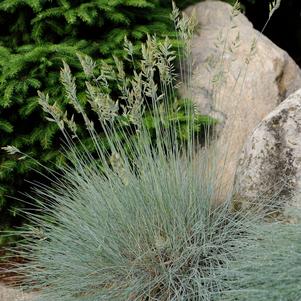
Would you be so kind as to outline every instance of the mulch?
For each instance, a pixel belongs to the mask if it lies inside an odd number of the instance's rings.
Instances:
[[[17,283],[20,283],[20,275],[14,272],[10,271],[9,270],[17,264],[20,264],[25,263],[25,259],[17,256],[7,256],[7,252],[3,249],[0,248],[0,283],[2,283],[8,285],[13,285]]]

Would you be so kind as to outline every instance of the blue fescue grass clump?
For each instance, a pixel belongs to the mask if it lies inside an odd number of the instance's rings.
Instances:
[[[208,138],[200,153],[195,152],[198,140],[195,122],[198,116],[190,102],[185,105],[186,125],[175,118],[178,109],[169,100],[176,98],[176,77],[174,65],[175,54],[168,40],[160,42],[150,36],[142,48],[142,60],[138,63],[133,57],[131,44],[126,39],[125,46],[128,54],[125,59],[134,68],[132,77],[125,76],[123,61],[115,58],[115,67],[102,65],[100,75],[95,75],[97,67],[89,57],[78,56],[87,77],[87,97],[92,109],[87,113],[77,97],[75,80],[68,65],[64,63],[60,78],[66,90],[66,98],[79,115],[69,117],[67,112],[62,112],[47,95],[39,92],[40,102],[50,121],[56,122],[66,138],[65,148],[70,163],[62,168],[61,174],[53,173],[52,187],[36,185],[35,192],[31,197],[38,204],[37,209],[26,212],[31,225],[20,230],[22,238],[17,253],[28,260],[16,268],[25,289],[38,291],[37,301],[94,301],[99,300],[170,301],[253,300],[245,299],[249,296],[263,300],[269,295],[261,281],[270,279],[280,263],[281,254],[286,250],[287,226],[273,232],[280,235],[277,242],[281,247],[273,249],[269,228],[264,222],[264,213],[258,205],[238,212],[231,207],[231,194],[225,199],[219,199],[219,179],[223,169],[217,161],[216,150]],[[192,22],[174,9],[173,16],[180,39],[186,41],[185,58],[189,57],[189,39],[192,33]],[[82,143],[81,148],[73,146],[79,143],[76,121],[79,116],[83,119],[96,151],[92,153]],[[112,79],[120,91],[120,97],[111,94],[109,84]],[[143,122],[143,116],[149,111],[146,104],[152,107],[149,123]],[[281,273],[275,282],[268,282],[271,288],[280,282],[284,284]],[[99,125],[92,123],[88,114],[97,114]],[[185,72],[191,70],[191,65],[180,63]],[[19,153],[15,147],[6,147],[10,153]],[[104,133],[106,139],[99,139],[98,128]],[[288,281],[284,289],[293,289]],[[286,261],[291,268],[295,261]],[[160,87],[156,83],[156,78],[160,78]],[[282,291],[274,294],[282,297]],[[299,248],[298,239],[294,247]]]
[[[177,153],[156,153],[142,140],[135,159],[135,172],[125,165],[122,178],[107,168],[102,174],[93,163],[87,169],[87,162],[77,161],[76,169],[66,171],[65,177],[52,188],[40,189],[39,193],[42,198],[47,198],[49,205],[42,207],[43,215],[31,214],[32,228],[23,233],[25,239],[23,255],[30,261],[19,269],[32,289],[41,290],[41,300],[57,301],[86,300],[213,300],[225,287],[225,280],[218,274],[219,268],[228,266],[234,255],[250,244],[254,222],[251,216],[230,213],[229,202],[217,207],[212,204],[213,191],[204,180],[204,175],[198,171],[206,166],[197,167],[193,165],[189,158],[183,158]]]

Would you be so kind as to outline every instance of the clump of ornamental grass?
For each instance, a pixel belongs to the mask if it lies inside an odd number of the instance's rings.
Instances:
[[[69,164],[62,168],[61,174],[54,173],[52,186],[36,185],[35,194],[30,196],[38,205],[37,209],[26,212],[31,224],[19,231],[23,239],[19,245],[18,254],[27,259],[26,263],[16,268],[25,289],[39,291],[37,300],[54,301],[133,300],[138,301],[218,300],[223,296],[230,296],[230,292],[244,283],[248,289],[254,284],[245,272],[242,282],[239,281],[239,273],[235,269],[237,262],[240,269],[252,261],[243,262],[245,252],[257,246],[255,252],[260,260],[254,264],[260,274],[260,263],[271,250],[261,246],[260,234],[269,234],[264,231],[263,213],[258,206],[249,206],[248,211],[233,211],[231,204],[231,195],[222,200],[216,199],[219,194],[218,178],[223,169],[217,164],[215,150],[210,141],[210,126],[206,132],[206,142],[200,154],[196,152],[199,140],[195,128],[198,114],[189,102],[184,104],[187,121],[184,126],[176,116],[177,110],[170,101],[176,97],[177,79],[174,64],[175,54],[169,41],[158,42],[155,37],[149,37],[142,49],[142,60],[138,62],[134,57],[131,43],[126,40],[125,45],[128,55],[125,59],[134,71],[132,77],[125,77],[124,67],[130,67],[115,57],[115,68],[104,64],[100,69],[100,75],[95,76],[97,67],[89,57],[79,57],[87,78],[87,94],[91,107],[91,112],[87,113],[77,96],[75,80],[68,65],[64,63],[60,78],[66,90],[66,97],[79,116],[69,116],[52,103],[50,97],[40,92],[40,102],[50,121],[56,122],[66,137],[65,146]],[[186,62],[190,54],[190,38],[192,34],[193,22],[174,9],[173,15],[180,40],[187,42],[183,52]],[[76,125],[76,118],[84,118],[87,130],[97,150],[92,153],[83,145],[75,147],[80,142]],[[113,78],[121,96],[111,95],[109,83]],[[100,124],[93,124],[88,114],[96,114]],[[10,153],[19,153],[18,148],[8,147]],[[181,67],[191,71],[191,65],[182,63]],[[146,113],[151,114],[148,122],[142,122]],[[106,138],[99,140],[98,128]],[[156,78],[160,79],[160,87],[156,83]],[[267,279],[272,275],[267,271]]]
[[[25,240],[21,245],[24,249],[19,253],[30,261],[18,268],[28,288],[38,290],[41,295],[37,300],[164,300],[213,300],[225,289],[226,281],[218,270],[227,267],[237,254],[251,244],[255,217],[250,214],[231,213],[228,201],[219,206],[213,206],[214,187],[210,185],[214,180],[206,178],[206,174],[198,171],[208,169],[207,164],[193,165],[189,156],[178,153],[168,153],[163,149],[155,150],[147,145],[144,137],[135,147],[137,152],[134,170],[129,161],[124,163],[122,155],[114,157],[119,172],[115,172],[106,165],[100,174],[99,168],[90,161],[86,162],[78,157],[76,169],[71,168],[65,171],[65,176],[51,188],[39,188],[39,197],[49,202],[41,207],[42,214],[34,212],[30,214],[31,226],[22,233]]]

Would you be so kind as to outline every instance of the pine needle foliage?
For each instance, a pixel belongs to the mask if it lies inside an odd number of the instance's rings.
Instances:
[[[58,126],[45,120],[36,95],[36,89],[42,90],[50,94],[52,100],[60,109],[65,110],[68,105],[62,88],[59,83],[60,79],[57,71],[60,67],[63,59],[69,65],[76,74],[79,81],[77,88],[79,101],[85,106],[85,88],[84,81],[79,80],[85,77],[76,54],[88,55],[99,63],[103,61],[109,64],[113,62],[112,54],[120,59],[125,54],[122,46],[125,35],[133,44],[133,49],[135,53],[139,52],[140,42],[145,40],[148,34],[155,34],[159,37],[167,35],[173,40],[175,33],[172,29],[169,14],[171,5],[166,6],[157,0],[57,0],[2,0],[0,4],[0,23],[1,27],[0,42],[0,136],[1,146],[14,145],[44,165],[55,169],[64,163],[65,159],[61,152],[60,142],[61,136]],[[11,157],[1,150],[0,159],[0,208],[2,217],[1,224],[17,223],[18,209],[23,207],[22,203],[6,196],[17,196],[17,190],[24,191],[28,185],[24,182],[24,178],[30,181],[41,180],[32,170],[40,168],[33,159],[18,160],[18,155]],[[78,122],[79,131],[84,127],[84,123]],[[88,148],[92,148],[94,143],[90,142]],[[110,89],[115,90],[113,85]]]
[[[235,212],[231,206],[231,196],[224,200],[216,200],[218,186],[216,181],[222,169],[218,166],[211,148],[209,153],[207,143],[200,154],[196,153],[197,137],[194,128],[196,113],[188,102],[184,106],[186,116],[190,116],[185,129],[187,135],[181,136],[181,124],[177,118],[166,121],[166,116],[171,116],[178,110],[168,100],[174,93],[177,80],[173,64],[175,57],[168,39],[163,42],[150,36],[142,47],[142,61],[131,60],[130,50],[127,58],[133,66],[132,76],[126,80],[121,62],[115,58],[115,68],[103,67],[101,76],[93,78],[94,62],[88,57],[79,57],[87,77],[86,85],[90,108],[98,117],[98,125],[90,119],[77,97],[75,80],[68,65],[64,63],[61,73],[61,79],[68,102],[81,117],[96,149],[96,154],[88,149],[80,138],[81,148],[74,141],[78,140],[77,125],[68,112],[59,109],[47,94],[39,92],[39,101],[49,120],[58,125],[65,137],[69,161],[62,167],[62,175],[54,174],[56,178],[51,186],[37,185],[31,199],[39,204],[38,209],[27,212],[31,224],[19,231],[23,239],[17,253],[29,261],[16,269],[27,289],[38,289],[39,295],[35,300],[48,301],[90,301],[94,300],[169,301],[213,301],[233,290],[234,269],[228,269],[242,258],[245,251],[260,243],[258,226],[263,226],[263,216],[258,209]],[[192,25],[187,17],[181,17],[178,10],[174,8],[173,15],[180,37],[190,38]],[[120,98],[114,100],[107,89],[110,76],[114,78],[121,94]],[[154,136],[143,119],[148,110],[146,103],[153,108],[149,111],[152,116]],[[107,140],[108,147],[99,139],[98,126],[102,128]],[[11,154],[21,154],[17,147],[6,147]],[[160,77],[161,89],[155,83],[155,76]],[[267,256],[269,251],[264,248],[260,256]],[[132,48],[126,40],[126,49]],[[184,53],[190,55],[188,48]]]

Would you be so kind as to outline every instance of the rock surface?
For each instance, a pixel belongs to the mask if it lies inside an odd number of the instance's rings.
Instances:
[[[1,284],[0,285],[0,300],[3,301],[30,301],[34,300],[33,295],[25,294],[18,290],[17,289],[9,288]]]
[[[181,92],[183,96],[192,98],[196,103],[201,113],[210,115],[219,119],[220,123],[218,130],[219,135],[217,148],[220,152],[220,162],[227,161],[222,169],[221,189],[222,193],[221,198],[225,197],[226,193],[232,189],[237,162],[244,142],[261,120],[274,109],[289,95],[301,87],[301,73],[299,68],[286,52],[282,50],[264,36],[254,29],[252,25],[243,14],[235,12],[229,4],[218,1],[205,1],[187,8],[186,13],[191,14],[194,9],[200,29],[194,37],[192,43],[193,72],[190,84],[191,92],[187,93],[183,88]]]
[[[301,89],[291,95],[262,120],[244,146],[235,177],[235,186],[237,193],[236,199],[243,201],[257,201],[259,196],[264,200],[268,200],[276,195],[281,209],[290,206],[301,208]]]

